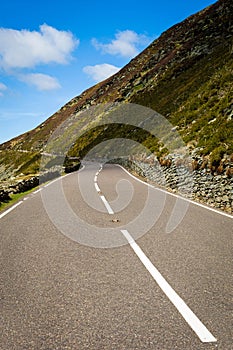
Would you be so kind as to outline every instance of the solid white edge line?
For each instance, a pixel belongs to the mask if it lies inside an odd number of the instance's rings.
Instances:
[[[42,190],[42,188],[39,188],[39,189],[33,192],[33,194],[36,194]]]
[[[156,187],[143,181],[132,174],[122,166],[118,164],[116,164],[114,165],[119,166],[123,170],[130,176],[141,183],[159,191],[163,192],[167,194],[183,200],[195,205],[211,211],[216,213],[230,218],[233,219],[233,215],[223,212],[221,212],[221,211],[198,202],[192,200],[187,198],[168,191],[167,190]]]
[[[60,176],[57,178],[53,180],[47,184],[43,186],[45,188],[51,185],[57,181],[62,179],[67,176],[71,174],[67,174],[63,176]]]
[[[65,175],[61,176],[59,176],[59,177],[55,179],[43,186],[45,188],[49,186],[55,182],[59,180],[61,180],[66,177],[73,174],[74,172],[72,172]],[[85,166],[86,165],[82,165],[82,167],[77,171],[76,172],[80,172],[84,170]]]
[[[12,211],[21,204],[24,202],[22,200],[18,202],[14,205],[5,211],[1,214],[0,215],[0,219],[6,215],[10,212]]]
[[[29,198],[27,197],[22,200],[18,202],[14,205],[8,209],[6,210],[1,214],[0,215],[0,219],[9,213],[13,210],[18,206],[23,203],[23,201],[27,200]],[[61,177],[59,177],[45,185],[37,190],[31,193],[31,194],[35,194],[39,192],[45,187],[47,187],[56,181],[65,177],[72,174],[73,173],[68,173],[70,174],[67,174]],[[84,164],[83,167],[78,171],[80,171],[84,170],[85,166]]]
[[[106,199],[102,194],[100,197],[102,200],[109,214],[114,214],[114,213],[111,207]]]
[[[83,166],[79,169],[78,168],[78,172],[80,172],[84,170],[86,166],[85,165],[81,165]]]
[[[206,327],[197,317],[193,312],[186,304],[181,297],[177,294],[151,262],[131,236],[127,230],[120,230],[138,257],[154,279],[159,286],[183,317],[185,320],[197,335],[201,341],[205,343],[210,342],[216,342],[217,340],[209,331]]]

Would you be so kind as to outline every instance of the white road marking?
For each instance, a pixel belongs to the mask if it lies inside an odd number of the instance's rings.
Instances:
[[[233,219],[233,215],[229,214],[203,204],[192,200],[176,194],[168,191],[164,189],[159,188],[145,182],[133,175],[121,165],[115,164],[116,165],[123,169],[127,174],[136,180],[142,183],[143,184],[155,189],[159,191],[163,192],[167,194],[183,200],[195,205],[211,211],[216,213],[230,218]]]
[[[42,187],[44,187],[45,188],[49,186],[57,181],[62,179],[63,178],[68,175],[67,173],[67,175],[60,177],[56,178],[55,180],[51,181]]]
[[[80,172],[84,170],[86,166],[85,165],[81,165],[81,166],[80,170],[79,168],[77,172]],[[66,175],[71,175],[73,173],[70,173]]]
[[[102,194],[100,197],[102,200],[109,214],[114,214],[114,213],[111,207],[106,199]]]
[[[100,192],[100,189],[97,183],[95,181],[94,185],[97,192]]]
[[[17,207],[23,203],[23,201],[20,201],[18,202],[7,210],[5,211],[1,214],[0,215],[0,219],[12,211]]]
[[[33,194],[36,194],[42,190],[42,188],[39,188],[39,189],[33,192]]]
[[[45,188],[49,186],[57,181],[61,180],[68,176],[73,174],[75,172],[70,172],[72,173],[69,173],[65,175],[60,176],[49,182],[45,185],[43,187]],[[84,170],[85,166],[82,167],[82,168],[77,171],[78,172],[80,172]]]
[[[127,230],[120,230],[138,257],[154,279],[165,294],[177,309],[202,342],[216,342],[217,340],[208,330],[205,326],[197,317],[193,312],[186,304],[183,300],[173,289],[164,278],[147,257],[138,245],[131,236]]]
[[[101,194],[100,197],[104,204],[107,210],[110,215],[114,214],[114,212],[111,207],[110,205],[104,196],[104,195]],[[94,178],[94,184],[95,188],[98,193],[101,193],[101,191],[97,183],[97,178],[99,174],[102,169],[102,167],[101,165],[99,172],[98,170]]]

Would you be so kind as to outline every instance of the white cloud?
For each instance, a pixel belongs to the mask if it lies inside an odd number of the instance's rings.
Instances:
[[[0,28],[0,67],[5,69],[14,68],[31,68],[39,64],[47,64],[53,62],[61,64],[67,63],[70,57],[71,52],[74,50],[75,46],[79,44],[79,40],[75,39],[72,33],[67,31],[60,31],[46,24],[40,25],[40,31],[18,30]]]
[[[120,31],[115,35],[115,39],[113,39],[110,43],[106,44],[101,43],[96,39],[92,39],[92,43],[96,49],[100,50],[104,53],[107,53],[113,55],[119,55],[123,57],[133,57],[139,53],[139,49],[143,46],[145,46],[149,44],[149,38],[148,38],[144,35],[138,34],[135,32],[130,30],[126,30],[124,31]]]
[[[7,89],[7,86],[4,84],[0,82],[0,90],[3,91]]]
[[[85,73],[92,77],[92,79],[96,81],[97,82],[102,81],[106,79],[116,73],[120,70],[120,68],[113,65],[108,64],[104,63],[105,64],[101,64],[93,66],[87,66],[83,68],[84,73]]]
[[[41,91],[46,90],[52,90],[57,89],[61,87],[57,79],[48,75],[43,74],[39,73],[34,73],[30,74],[25,74],[20,76],[19,79],[24,82],[29,83],[27,84],[33,85],[39,90]]]
[[[4,92],[7,88],[8,87],[4,84],[0,82],[0,97],[3,96],[3,90]]]

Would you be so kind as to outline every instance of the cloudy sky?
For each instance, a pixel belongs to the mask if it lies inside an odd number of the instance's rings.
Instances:
[[[126,0],[111,1],[77,0],[68,0],[64,1],[46,0],[35,1],[29,0],[9,0],[0,2],[0,143],[31,129],[35,127],[51,115],[72,98],[76,96],[89,87],[115,73],[126,64],[164,31],[194,13],[216,1],[213,0],[197,0],[193,1],[181,0],[148,0],[144,1]]]

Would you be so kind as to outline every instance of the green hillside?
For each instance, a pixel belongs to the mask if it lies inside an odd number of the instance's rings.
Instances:
[[[80,113],[88,111],[91,107],[108,103],[133,103],[143,106],[149,107],[167,118],[181,136],[191,152],[203,156],[203,160],[214,171],[220,166],[222,158],[230,161],[233,157],[233,105],[232,82],[233,62],[232,58],[233,50],[233,42],[232,38],[233,28],[232,19],[233,5],[231,0],[219,0],[213,5],[177,24],[165,32],[146,49],[130,62],[115,75],[85,91],[70,101],[56,113],[36,128],[5,143],[0,146],[0,157],[1,180],[14,181],[15,177],[24,178],[38,173],[40,169],[40,160],[44,152],[49,153],[46,144],[57,128],[61,127],[59,136],[52,142],[61,146],[59,152],[64,153],[64,165],[68,167],[77,164],[77,158],[81,158],[93,147],[102,141],[114,138],[128,138],[143,144],[151,150],[158,158],[166,156],[168,149],[151,134],[133,126],[115,125],[100,126],[95,122],[100,116],[80,120]],[[51,155],[47,160],[46,168],[50,168],[60,162],[62,158]],[[61,126],[71,118],[77,118],[76,130]],[[93,128],[76,139],[77,128],[81,130],[89,129],[93,123]],[[71,147],[69,142],[65,145],[65,138],[73,140]],[[101,117],[104,121],[105,116],[102,112]]]

